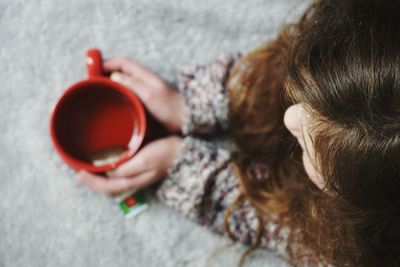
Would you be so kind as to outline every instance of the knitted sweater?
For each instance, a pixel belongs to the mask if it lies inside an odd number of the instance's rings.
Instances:
[[[228,125],[229,100],[226,92],[225,85],[230,69],[240,55],[222,57],[212,64],[185,68],[178,73],[178,88],[184,99],[184,118],[182,129],[184,136],[183,147],[167,172],[167,176],[159,188],[157,193],[160,199],[167,205],[176,209],[192,220],[206,227],[219,234],[225,234],[224,223],[224,214],[227,208],[236,200],[240,193],[239,182],[233,171],[230,149],[221,147],[214,142],[200,138],[197,136],[226,129]],[[256,211],[246,200],[234,209],[228,220],[228,225],[236,240],[247,245],[253,244],[257,237],[257,229],[259,222]],[[262,247],[274,251],[277,255],[290,261],[292,249],[287,241],[290,229],[279,225],[279,218],[269,215],[270,220],[264,222],[264,230],[260,245]],[[265,175],[267,166],[262,164],[253,164],[247,172],[257,176]],[[311,257],[304,265],[311,266],[318,265]]]

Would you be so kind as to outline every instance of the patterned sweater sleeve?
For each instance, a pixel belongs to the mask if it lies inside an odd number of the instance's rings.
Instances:
[[[225,83],[231,68],[236,60],[240,57],[239,53],[232,55],[219,57],[216,61],[211,64],[191,67],[186,67],[177,72],[178,89],[184,100],[184,118],[182,124],[182,132],[184,135],[193,134],[205,134],[220,130],[225,130],[228,125],[228,99],[225,88]]]
[[[230,152],[213,142],[187,135],[184,139],[183,148],[169,169],[167,176],[157,191],[158,197],[167,205],[176,209],[192,220],[207,227],[218,234],[226,234],[224,226],[224,216],[226,209],[239,197],[239,184],[237,179],[234,175]],[[256,240],[257,235],[258,219],[256,211],[249,202],[245,201],[234,209],[228,220],[229,230],[233,233],[235,240],[248,245],[253,244]],[[287,239],[288,229],[280,227],[272,220],[264,224],[264,233],[261,240],[261,247],[273,250],[282,257],[287,258],[288,254]],[[255,176],[264,173],[262,168],[254,168]]]

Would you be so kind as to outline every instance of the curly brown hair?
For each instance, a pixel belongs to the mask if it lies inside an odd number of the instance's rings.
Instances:
[[[248,200],[258,212],[261,221],[268,219],[269,214],[278,214],[283,220],[281,225],[300,230],[289,237],[289,243],[297,245],[291,256],[293,265],[301,265],[310,248],[322,265],[353,266],[400,266],[400,14],[400,0],[320,0],[313,3],[296,24],[286,25],[275,40],[262,46],[240,59],[232,69],[227,84],[230,102],[230,133],[239,150],[234,155],[234,168],[241,185],[242,196],[238,201]],[[317,163],[326,184],[324,191],[317,188],[308,178],[301,163],[301,150],[296,140],[283,125],[283,116],[286,109],[294,103],[302,103],[312,116],[311,130]],[[245,172],[249,165],[253,161],[269,162],[271,168],[266,180],[254,179]],[[262,234],[262,222],[259,226],[259,238]],[[258,240],[249,251],[258,246]],[[225,221],[231,212],[226,212]]]

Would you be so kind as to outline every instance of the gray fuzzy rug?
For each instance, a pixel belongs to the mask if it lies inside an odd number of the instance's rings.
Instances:
[[[246,52],[275,35],[284,21],[304,10],[306,0],[207,0],[203,1],[125,0],[71,0],[67,1],[13,0],[0,0],[0,223],[0,266],[14,267],[77,266],[87,267],[130,266],[164,267],[197,266],[235,266],[244,248],[239,245],[220,251],[206,263],[207,258],[214,250],[228,243],[227,239],[213,234],[158,202],[151,193],[147,194],[150,208],[138,217],[128,220],[123,217],[114,200],[94,193],[79,184],[73,177],[73,172],[60,159],[51,146],[48,125],[50,111],[56,99],[68,85],[85,77],[84,54],[87,48],[95,46],[101,48],[105,57],[118,56],[128,56],[134,58],[172,83],[175,78],[174,73],[180,66],[210,62],[220,54],[239,51]],[[287,266],[284,262],[266,251],[260,250],[248,259],[246,266]]]

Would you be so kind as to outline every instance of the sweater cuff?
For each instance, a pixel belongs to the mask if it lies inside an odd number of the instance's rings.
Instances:
[[[185,137],[183,146],[180,152],[173,162],[167,172],[167,176],[160,186],[157,192],[158,197],[167,205],[179,210],[185,215],[191,219],[197,221],[199,220],[198,215],[199,210],[205,195],[214,184],[214,178],[221,169],[227,168],[230,158],[230,151],[216,146],[216,144],[190,136]]]
[[[226,130],[228,126],[228,114],[229,100],[226,92],[225,85],[230,69],[234,63],[240,56],[238,53],[237,55],[225,56],[220,57],[217,61],[209,65],[190,67],[186,67],[179,71],[177,75],[178,81],[178,89],[184,100],[184,115],[182,125],[182,132],[184,135],[193,134],[205,134],[220,130]]]

